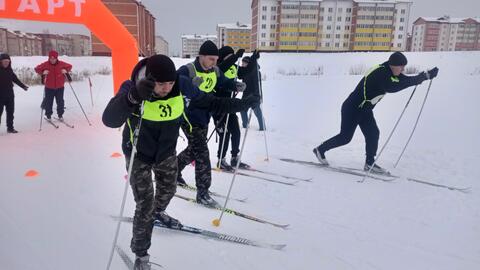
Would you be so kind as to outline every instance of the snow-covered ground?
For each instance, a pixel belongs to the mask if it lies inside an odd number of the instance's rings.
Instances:
[[[303,54],[263,54],[260,60],[265,98],[264,108],[268,129],[267,135],[270,161],[265,163],[264,137],[254,118],[247,140],[244,161],[260,169],[301,177],[313,177],[313,183],[301,182],[292,187],[239,177],[233,189],[233,197],[248,197],[247,203],[229,201],[229,207],[279,223],[290,223],[290,229],[284,230],[225,214],[220,228],[212,227],[211,222],[220,213],[174,198],[167,211],[185,224],[256,240],[288,245],[282,252],[227,243],[169,231],[155,230],[150,251],[152,261],[163,265],[165,269],[380,269],[478,269],[480,265],[480,168],[479,117],[480,52],[457,52],[453,53],[407,53],[409,64],[420,70],[435,66],[440,68],[439,77],[434,80],[419,126],[400,165],[394,170],[393,165],[408,137],[428,86],[427,82],[420,85],[403,119],[379,163],[402,178],[390,183],[369,180],[358,184],[359,177],[282,162],[277,158],[286,157],[314,161],[311,149],[339,131],[341,103],[361,79],[361,75],[350,75],[352,69],[362,70],[387,60],[388,53]],[[66,88],[66,119],[75,125],[74,130],[61,125],[58,131],[44,122],[43,130],[38,132],[42,86],[31,87],[27,93],[16,87],[15,127],[21,132],[15,135],[6,134],[3,115],[0,137],[0,269],[44,270],[71,269],[105,269],[108,259],[116,224],[109,216],[118,214],[124,187],[125,164],[123,158],[110,158],[111,153],[121,152],[119,130],[104,127],[101,122],[101,114],[113,91],[111,76],[96,75],[92,77],[94,107],[91,103],[87,81],[72,83],[93,125],[88,125],[70,90]],[[374,110],[381,133],[380,146],[383,144],[411,93],[411,89],[400,93],[387,95]],[[327,153],[331,164],[362,168],[364,159],[364,139],[359,129],[351,143]],[[110,58],[78,57],[63,57],[77,69],[97,70],[110,65]],[[440,184],[471,188],[471,192],[466,194],[407,181],[405,177],[419,178]],[[212,190],[226,194],[231,177],[214,172]],[[131,224],[123,223],[118,243],[130,254]],[[14,67],[35,65],[46,59],[34,57],[13,57]],[[130,189],[125,214],[132,215],[134,204]],[[188,166],[183,174],[190,183],[194,183],[193,168]],[[127,269],[116,254],[111,269]],[[25,178],[24,173],[33,168],[41,174],[35,178]],[[212,163],[216,162],[216,145],[213,139],[210,144]],[[179,189],[178,193],[194,197],[194,193]],[[178,66],[189,61],[184,59],[174,59]],[[187,144],[179,138],[178,151]]]

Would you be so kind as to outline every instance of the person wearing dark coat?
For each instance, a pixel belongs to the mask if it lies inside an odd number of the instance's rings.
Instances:
[[[263,99],[263,95],[261,87],[261,72],[259,71],[260,67],[257,62],[257,58],[259,58],[259,54],[254,58],[246,56],[242,59],[242,67],[247,67],[250,63],[254,61],[256,65],[256,68],[251,69],[249,73],[239,74],[239,78],[246,84],[246,88],[242,95],[242,99],[247,98],[253,95],[260,95]],[[252,108],[255,115],[257,119],[260,131],[265,130],[265,124],[262,111],[259,103],[258,105]],[[244,110],[246,111],[241,112],[242,124],[243,128],[247,128],[248,118],[248,110]],[[260,103],[264,102],[261,99]]]
[[[236,167],[239,160],[238,158],[241,133],[237,115],[235,113],[231,114],[228,114],[228,125],[227,122],[227,114],[216,114],[212,115],[215,122],[216,130],[218,134],[219,138],[217,156],[218,157],[217,168],[225,170],[231,171]],[[240,49],[235,53],[233,49],[229,46],[225,46],[219,49],[219,57],[217,65],[221,72],[229,79],[235,81],[238,77],[242,77],[252,71],[256,64],[256,60],[259,55],[257,51],[254,52],[252,57],[253,61],[248,65],[246,67],[237,65],[236,62],[243,56],[244,50]],[[215,96],[222,97],[228,97],[235,98],[237,93],[235,91],[232,96],[232,91],[220,87],[215,91]],[[227,151],[229,147],[229,142],[231,138],[231,157],[230,164],[227,163],[226,158]],[[247,164],[240,161],[239,168],[246,169],[251,167]],[[225,136],[225,141],[223,140]]]
[[[14,101],[15,97],[13,87],[14,83],[26,91],[28,90],[28,86],[22,83],[14,72],[11,66],[11,59],[9,55],[5,53],[0,55],[0,114],[0,122],[3,111],[4,106],[6,110],[6,115],[7,133],[19,133],[14,127],[14,111],[15,103]]]
[[[364,170],[368,171],[370,170],[374,173],[384,173],[388,172],[375,163],[375,158],[378,146],[378,142],[380,133],[374,117],[373,110],[377,103],[388,93],[394,93],[415,85],[421,84],[423,81],[435,78],[438,73],[438,68],[436,67],[426,72],[422,72],[415,76],[407,76],[402,73],[407,63],[407,58],[401,52],[395,52],[389,58],[389,60],[372,68],[360,81],[355,89],[343,103],[341,110],[341,129],[339,134],[322,143],[321,145],[313,149],[315,155],[321,164],[328,165],[324,152],[349,143],[353,137],[355,130],[359,126],[365,138],[366,146],[366,157]]]
[[[122,144],[122,150],[125,155],[127,166],[133,158],[130,180],[136,206],[133,224],[133,234],[131,242],[132,252],[136,254],[135,269],[149,269],[149,259],[148,250],[151,245],[151,240],[154,221],[159,222],[170,228],[181,228],[182,224],[176,219],[168,215],[165,211],[170,201],[176,192],[178,168],[178,160],[176,154],[176,148],[180,128],[185,119],[185,111],[191,106],[208,110],[217,113],[231,113],[243,110],[248,107],[254,105],[259,100],[233,100],[229,98],[218,98],[203,92],[193,85],[190,78],[177,74],[174,64],[171,59],[163,55],[154,55],[140,61],[133,70],[131,78],[122,84],[119,91],[109,102],[102,116],[102,121],[107,127],[116,128],[124,126]],[[132,158],[134,135],[139,127],[136,148],[138,152]]]

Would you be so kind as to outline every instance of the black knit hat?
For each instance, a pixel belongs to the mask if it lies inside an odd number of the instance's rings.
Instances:
[[[405,55],[400,52],[394,52],[389,58],[388,64],[392,66],[403,66],[407,65],[407,59]]]
[[[209,40],[206,40],[201,46],[199,51],[199,55],[211,55],[218,56],[219,54],[218,48],[215,44],[215,43]]]
[[[234,54],[234,49],[229,46],[225,46],[219,49],[219,61],[221,62],[226,56],[230,54]]]
[[[164,55],[158,54],[148,58],[146,66],[146,76],[152,76],[156,82],[167,82],[176,80],[176,69],[174,64],[172,60],[168,57]]]
[[[6,59],[11,60],[9,55],[7,53],[4,53],[0,54],[0,60],[2,60]]]

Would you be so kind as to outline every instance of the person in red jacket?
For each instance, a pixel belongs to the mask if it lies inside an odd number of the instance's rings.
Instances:
[[[57,114],[59,119],[63,121],[64,107],[64,88],[65,78],[67,77],[70,82],[71,80],[68,74],[72,69],[72,65],[62,61],[58,60],[58,52],[52,50],[49,53],[49,60],[35,67],[35,71],[42,76],[42,81],[45,86],[45,91],[44,98],[42,102],[42,108],[45,109],[45,115],[47,119],[51,119],[51,116],[53,112],[53,100],[56,99],[57,109]]]

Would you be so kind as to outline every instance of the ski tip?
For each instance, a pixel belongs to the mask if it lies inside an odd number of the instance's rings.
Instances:
[[[288,245],[284,244],[279,244],[277,245],[272,245],[272,248],[276,250],[282,250]]]

